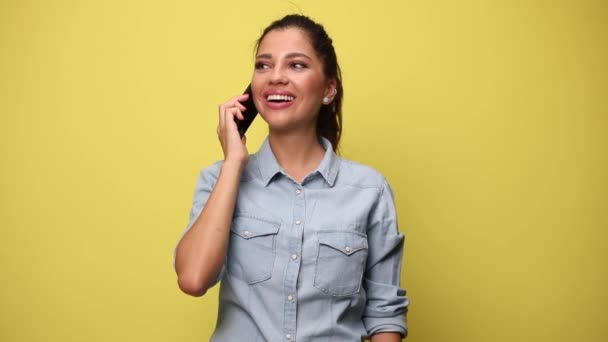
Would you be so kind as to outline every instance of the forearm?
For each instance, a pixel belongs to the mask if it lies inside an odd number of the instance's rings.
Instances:
[[[402,341],[401,335],[399,333],[393,332],[381,332],[383,333],[378,333],[371,336],[371,342],[398,342]]]
[[[409,304],[406,292],[400,285],[401,273],[400,274],[405,237],[399,231],[397,225],[397,218],[392,191],[385,179],[379,194],[378,204],[370,215],[368,226],[368,240],[369,244],[367,266],[363,284],[366,290],[367,302],[363,317],[363,321],[367,331],[372,336],[371,341],[375,342],[396,341],[401,341],[403,336],[407,336],[408,330],[406,317]]]
[[[242,169],[241,165],[224,163],[217,181],[201,213],[178,244],[176,254],[176,270],[178,277],[178,283],[183,292],[196,296],[203,295],[216,278],[221,270],[226,254],[229,238],[230,228],[238,191]]]

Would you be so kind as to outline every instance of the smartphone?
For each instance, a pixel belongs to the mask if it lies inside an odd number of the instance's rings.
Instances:
[[[242,112],[244,119],[240,120],[236,117],[234,117],[240,136],[243,137],[243,136],[257,115],[258,111],[254,104],[252,91],[251,90],[251,84],[249,84],[246,89],[244,93],[250,94],[249,95],[248,99],[242,103],[247,109],[243,112]]]

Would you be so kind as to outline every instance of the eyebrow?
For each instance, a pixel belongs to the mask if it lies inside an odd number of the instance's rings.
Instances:
[[[286,56],[286,58],[294,58],[303,57],[308,59],[311,60],[311,58],[305,54],[303,53],[295,52],[291,52],[293,53],[288,53]],[[272,54],[261,54],[256,57],[258,59],[272,59]]]

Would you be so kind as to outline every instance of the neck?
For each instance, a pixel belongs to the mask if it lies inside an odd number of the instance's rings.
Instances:
[[[325,152],[318,139],[316,133],[310,134],[283,134],[270,132],[269,137],[269,143],[275,157],[280,165],[288,175],[298,182],[301,182],[305,177],[316,169],[319,165],[324,156]]]

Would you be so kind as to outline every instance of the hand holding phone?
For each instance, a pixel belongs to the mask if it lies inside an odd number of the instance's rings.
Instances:
[[[258,111],[254,104],[252,91],[251,90],[251,84],[249,84],[246,89],[244,93],[249,94],[248,100],[242,103],[246,108],[246,109],[242,114],[244,118],[243,120],[240,120],[236,117],[234,117],[240,136],[243,137],[245,133],[257,115]]]

